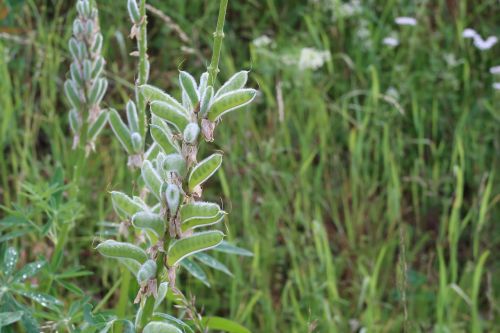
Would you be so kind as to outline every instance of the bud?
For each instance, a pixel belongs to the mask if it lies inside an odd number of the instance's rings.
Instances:
[[[141,151],[142,147],[142,139],[139,133],[135,132],[134,131],[131,135],[131,139],[133,150],[137,153]]]
[[[156,276],[157,266],[156,262],[154,260],[150,259],[149,259],[141,266],[137,274],[137,279],[139,284],[141,284],[149,280],[154,278]]]
[[[168,185],[165,191],[165,197],[167,204],[168,207],[170,211],[171,215],[174,215],[177,211],[178,206],[179,208],[180,198],[180,191],[178,186],[174,184],[168,184]]]
[[[189,123],[184,130],[183,137],[184,141],[190,144],[194,144],[196,142],[198,135],[200,131],[198,124],[193,122],[194,123]]]

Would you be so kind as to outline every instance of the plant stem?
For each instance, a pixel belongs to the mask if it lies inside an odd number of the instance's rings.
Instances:
[[[141,0],[139,9],[141,17],[139,36],[137,38],[137,43],[139,54],[139,69],[138,78],[136,82],[136,96],[138,112],[139,128],[140,134],[143,139],[143,146],[144,144],[147,124],[146,113],[146,102],[143,96],[138,91],[138,87],[147,83],[148,75],[148,67],[147,44],[147,25],[146,4],[146,0]]]
[[[208,68],[209,77],[208,82],[209,85],[214,86],[216,78],[218,74],[219,70],[218,66],[219,62],[222,43],[224,36],[223,30],[225,21],[226,12],[228,4],[228,0],[221,0],[220,3],[219,12],[216,30],[214,34],[214,41],[213,52],[211,62]]]

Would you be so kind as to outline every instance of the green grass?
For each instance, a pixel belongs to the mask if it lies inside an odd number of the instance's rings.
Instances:
[[[498,64],[498,45],[482,53],[460,36],[464,27],[473,27],[484,36],[500,33],[495,14],[496,0],[477,3],[438,1],[423,6],[395,1],[363,1],[363,12],[356,17],[331,20],[332,10],[303,0],[229,1],[219,79],[226,79],[241,67],[251,69],[250,83],[263,93],[248,111],[228,116],[214,134],[222,146],[208,145],[206,152],[220,148],[226,153],[222,169],[207,187],[207,200],[221,202],[230,214],[226,226],[229,240],[254,252],[253,258],[216,255],[233,272],[234,278],[209,270],[210,289],[183,273],[178,279],[183,290],[196,296],[196,305],[207,314],[232,318],[255,332],[349,332],[352,325],[374,332],[440,332],[493,332],[499,330],[499,258],[500,176],[500,93],[491,87],[495,77],[487,70]],[[67,115],[68,105],[61,90],[70,61],[66,45],[75,11],[68,1],[43,2],[30,0],[15,8],[9,25],[21,31],[0,38],[0,148],[0,197],[3,217],[24,222],[0,229],[0,238],[20,229],[19,236],[4,241],[20,250],[22,263],[51,256],[66,222],[72,225],[60,264],[43,269],[37,288],[65,302],[64,313],[86,294],[99,311],[115,309],[127,295],[130,302],[119,305],[121,313],[132,315],[137,282],[121,280],[123,271],[113,261],[101,258],[94,248],[103,233],[111,230],[104,222],[114,222],[109,190],[138,191],[137,173],[126,168],[126,157],[108,127],[98,141],[97,150],[87,161],[82,184],[69,182],[73,160]],[[177,94],[177,70],[187,68],[199,75],[209,65],[218,1],[150,1],[153,5],[172,18],[191,40],[187,44],[157,16],[149,14],[150,83]],[[103,103],[121,110],[132,93],[136,59],[128,55],[133,49],[125,3],[98,1],[110,89]],[[302,71],[280,60],[283,54],[298,54],[303,46],[330,50],[333,59],[317,71]],[[361,17],[366,20],[373,46],[365,49],[355,33]],[[28,302],[41,322],[62,322],[62,317]],[[417,16],[417,27],[397,27],[392,19],[404,15]],[[399,31],[400,45],[394,50],[383,45],[381,40],[392,31]],[[265,33],[273,38],[273,45],[259,50],[250,42]],[[390,99],[384,94],[390,86],[398,90],[399,99]],[[452,53],[458,62],[451,67],[444,58]],[[82,322],[82,310],[75,310],[74,322]],[[74,186],[81,187],[77,197],[68,196]],[[36,289],[36,280],[25,284]]]

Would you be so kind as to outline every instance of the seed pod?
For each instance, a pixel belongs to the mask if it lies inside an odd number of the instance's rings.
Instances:
[[[69,119],[70,127],[73,133],[78,134],[81,127],[81,122],[79,118],[78,112],[74,109],[71,109],[69,113]]]
[[[178,174],[179,176],[183,177],[186,173],[187,169],[186,168],[186,162],[182,156],[182,155],[175,153],[173,154],[164,155],[164,159],[161,162],[161,170],[165,173],[165,177],[163,178],[168,178],[169,174],[169,173],[174,172]]]
[[[78,1],[76,6],[78,14],[81,16],[84,16],[84,14],[83,1],[81,0],[79,1]]]
[[[170,130],[167,126],[161,127],[157,125],[151,125],[150,128],[151,134],[155,142],[160,146],[164,153],[170,153],[179,152],[180,150],[177,144],[173,139]]]
[[[224,235],[221,231],[214,230],[216,231],[208,231],[204,232],[196,233],[191,236],[180,239],[176,241],[172,244],[168,250],[167,255],[167,263],[170,268],[186,257],[195,253],[207,250],[216,246],[222,242]]]
[[[83,16],[88,17],[91,15],[91,9],[90,4],[88,0],[83,0]]]
[[[95,120],[90,126],[88,132],[88,137],[91,141],[95,141],[95,140],[100,133],[104,127],[107,121],[108,117],[108,112],[106,111],[101,111],[98,116]]]
[[[106,240],[98,245],[96,249],[98,250],[100,254],[107,257],[132,259],[137,261],[142,264],[148,259],[148,257],[145,251],[139,247],[130,243],[114,241],[115,240]]]
[[[184,113],[187,117],[189,115],[188,111],[175,99],[165,92],[160,89],[150,85],[142,85],[138,87],[140,92],[148,102],[159,101],[169,104],[173,108],[177,109],[180,113]]]
[[[145,159],[150,160],[150,161],[156,158],[161,149],[157,143],[155,142],[153,142],[145,153]]]
[[[132,132],[139,132],[139,123],[136,105],[135,104],[132,100],[127,101],[126,109],[127,117],[129,128],[130,128]]]
[[[200,82],[198,90],[198,94],[199,96],[203,96],[207,87],[208,78],[209,76],[208,72],[204,72],[201,76],[200,78]]]
[[[178,131],[182,133],[182,132],[189,122],[189,119],[187,115],[171,105],[167,103],[159,101],[155,101],[151,103],[151,112],[155,115],[161,118],[177,128]]]
[[[127,5],[128,12],[131,19],[134,24],[139,24],[141,20],[141,16],[139,10],[136,0],[128,0]]]
[[[153,167],[153,166],[150,161],[146,160],[146,162],[145,160],[141,169],[141,174],[144,180],[146,185],[148,188],[159,201],[161,197],[160,193],[162,182],[161,178],[160,177]]]
[[[95,104],[96,105],[100,104],[107,90],[108,85],[108,81],[104,78],[100,79],[102,82],[102,83],[96,99]]]
[[[89,81],[91,77],[92,67],[90,60],[86,59],[84,59],[83,62],[83,78],[85,81]]]
[[[73,62],[70,66],[70,71],[71,79],[80,87],[82,87],[84,83],[82,74],[77,63]]]
[[[102,72],[103,71],[105,62],[103,58],[101,57],[99,57],[94,63],[91,75],[92,79],[94,79],[98,77]]]
[[[74,58],[72,59],[81,60],[79,52],[78,41],[74,38],[70,38],[68,44],[71,55]]]
[[[208,119],[213,122],[219,119],[223,114],[239,109],[248,104],[255,98],[256,94],[256,89],[240,89],[225,94],[218,97],[212,104],[208,113]]]
[[[128,196],[121,192],[115,191],[111,191],[111,195],[113,207],[116,213],[122,218],[128,218],[139,212],[143,210],[143,207]]]
[[[64,85],[65,93],[70,103],[74,109],[78,110],[81,108],[82,104],[75,82],[71,80],[67,80]]]
[[[167,205],[171,213],[173,216],[176,212],[180,202],[180,191],[178,186],[174,184],[168,184],[166,189],[165,192],[165,200],[166,198]]]
[[[80,41],[81,42],[77,42],[78,52],[78,58],[80,61],[86,58],[88,54],[87,52],[87,48],[85,43]]]
[[[137,153],[139,153],[142,149],[142,139],[140,134],[136,132],[133,132],[131,135],[131,140],[134,152]]]
[[[115,109],[110,109],[109,117],[109,121],[112,129],[118,139],[128,154],[132,153],[133,147],[131,139],[131,135],[129,130],[120,117],[118,113]]]
[[[206,115],[209,111],[210,104],[213,96],[214,90],[212,86],[208,86],[205,90],[205,92],[202,97],[200,104],[200,108],[199,113],[202,118],[206,116]]]
[[[96,105],[97,98],[101,90],[102,88],[103,90],[104,79],[100,78],[102,79],[99,79],[95,80],[90,90],[88,97],[88,101],[90,105]]]
[[[136,228],[152,230],[158,237],[162,237],[165,232],[165,222],[160,214],[151,213],[142,211],[133,215],[132,219],[132,223]]]
[[[139,284],[141,284],[149,280],[154,278],[156,275],[157,269],[157,265],[155,261],[151,259],[148,259],[140,268],[137,274],[137,279]]]
[[[87,36],[91,36],[94,30],[94,22],[91,20],[89,20],[86,22],[85,31],[87,35]]]
[[[95,36],[95,38],[91,47],[91,52],[95,54],[100,54],[101,52],[103,41],[103,37],[101,33],[97,33]]]
[[[226,93],[243,88],[245,85],[248,79],[248,71],[243,70],[235,74],[218,90],[216,95],[215,96],[216,99]]]
[[[152,321],[147,324],[144,328],[142,332],[145,333],[183,333],[180,329],[173,325],[165,322]]]
[[[184,141],[190,144],[194,144],[196,142],[200,129],[197,123],[192,123],[188,124],[184,130],[183,137]]]
[[[213,154],[196,165],[191,172],[188,179],[188,188],[191,193],[194,190],[196,186],[200,185],[204,182],[217,171],[220,166],[222,162],[222,154],[218,153]]]
[[[83,33],[84,28],[82,23],[80,19],[75,19],[75,21],[73,23],[73,35],[76,37]]]
[[[179,81],[182,89],[187,95],[188,96],[191,103],[191,106],[194,107],[198,104],[199,100],[198,90],[196,82],[194,78],[188,73],[184,71],[180,71],[179,77]]]
[[[220,208],[217,204],[213,203],[203,202],[194,202],[181,206],[180,210],[181,226],[182,230],[185,231],[189,229],[193,229],[210,225],[215,224],[221,222],[226,214],[224,211],[220,210]]]

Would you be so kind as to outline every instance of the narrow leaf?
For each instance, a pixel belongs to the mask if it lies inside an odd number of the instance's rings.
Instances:
[[[222,95],[217,98],[210,107],[208,114],[208,119],[213,122],[219,119],[224,114],[241,108],[247,105],[255,98],[257,91],[254,89],[239,89]]]
[[[171,105],[167,103],[159,101],[155,101],[151,103],[151,112],[155,115],[161,118],[169,123],[173,126],[177,128],[178,131],[182,133],[184,129],[187,125],[189,123],[189,119],[187,115]]]
[[[167,263],[169,266],[173,266],[181,260],[186,257],[195,253],[207,250],[216,246],[223,240],[224,234],[219,231],[207,231],[205,232],[196,233],[188,237],[180,239],[176,241],[172,244],[168,250],[167,255]]]
[[[229,79],[228,79],[222,87],[218,90],[216,95],[215,98],[217,98],[222,95],[224,94],[244,87],[248,79],[248,71],[243,70],[235,74]]]
[[[118,113],[115,109],[110,109],[109,117],[109,121],[112,129],[118,139],[126,151],[130,154],[133,150],[133,146],[131,140],[131,134],[129,130],[123,121]]]
[[[190,173],[188,181],[188,186],[190,193],[194,190],[196,186],[200,185],[204,182],[216,172],[220,166],[222,162],[222,154],[216,153],[210,156],[197,164]]]
[[[96,249],[104,256],[108,257],[119,258],[126,258],[135,260],[142,264],[148,259],[148,257],[145,251],[139,247],[130,243],[114,241],[115,240],[106,240],[98,245]]]
[[[162,183],[162,179],[161,178],[156,171],[150,161],[146,160],[143,164],[141,171],[142,176],[149,190],[154,194],[159,201],[161,197],[160,192]]]

